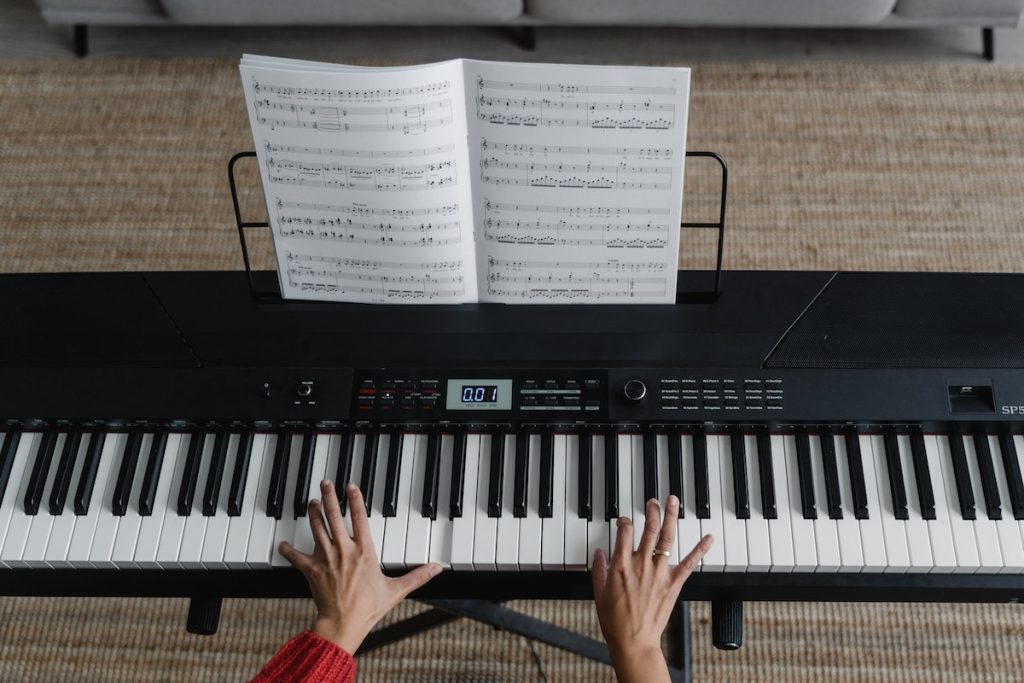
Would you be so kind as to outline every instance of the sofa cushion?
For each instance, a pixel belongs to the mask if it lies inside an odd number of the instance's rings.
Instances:
[[[1019,17],[1024,9],[1024,0],[898,0],[894,13],[901,16],[920,18],[992,18],[1009,16]]]
[[[164,16],[160,0],[36,0],[43,16],[51,23],[102,23],[106,22],[121,23],[128,21],[152,21]]]
[[[320,24],[446,24],[495,23],[515,18],[523,14],[522,0],[435,0],[431,2],[420,0],[289,0],[283,2],[276,0],[162,0],[166,10],[171,17],[183,23],[252,25],[269,24],[315,25]]]
[[[660,25],[790,26],[850,26],[878,24],[893,11],[895,0],[761,0],[613,0],[526,0],[526,14],[544,23],[587,24]]]

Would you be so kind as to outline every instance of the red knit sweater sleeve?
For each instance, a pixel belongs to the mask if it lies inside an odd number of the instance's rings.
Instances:
[[[259,674],[253,679],[251,683],[354,683],[356,671],[355,659],[345,650],[307,630],[290,639],[263,668]]]

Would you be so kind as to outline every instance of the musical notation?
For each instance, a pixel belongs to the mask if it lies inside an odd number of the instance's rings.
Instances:
[[[400,132],[404,135],[419,135],[433,129],[449,125],[454,121],[451,99],[436,102],[390,107],[341,107],[329,105],[308,105],[260,100],[254,103],[256,121],[273,129],[278,127],[293,128],[303,128],[328,132]]]
[[[304,161],[268,156],[267,161],[270,182],[276,183],[326,188],[330,187],[359,190],[396,191],[419,191],[451,186],[457,183],[455,158],[451,158],[429,163],[408,165],[388,164],[370,166],[362,165]]]
[[[371,207],[365,205],[355,204],[342,205],[295,201],[285,201],[279,198],[273,203],[280,209],[284,208],[317,211],[329,211],[347,213],[354,216],[380,216],[398,219],[437,215],[442,216],[458,215],[460,207],[456,204],[437,206],[428,206],[406,209]]]
[[[557,207],[523,206],[495,203],[485,200],[484,239],[503,244],[527,245],[600,246],[612,249],[663,248],[668,244],[671,225],[665,220],[669,213],[666,209],[636,208],[608,208],[569,206]],[[661,216],[661,220],[637,221],[637,217],[644,216]],[[562,215],[577,218],[590,218],[586,221],[549,218]]]
[[[253,90],[257,95],[266,94],[278,96],[330,100],[377,100],[398,97],[425,96],[431,96],[448,93],[452,87],[450,81],[442,80],[409,87],[374,89],[349,89],[315,88],[287,86],[264,83],[253,77]]]
[[[465,296],[465,286],[462,260],[422,262],[413,263],[350,258],[285,252],[288,286],[304,293],[326,295],[357,295],[361,300],[385,302],[446,299]]]
[[[538,83],[507,81],[487,79],[481,77],[477,79],[478,90],[505,90],[555,93],[563,96],[583,94],[650,96],[656,95],[667,96],[675,96],[677,91],[675,87],[651,86],[622,86],[588,85],[561,83]]]
[[[322,205],[299,202],[285,202],[278,198],[276,202],[276,223],[279,236],[308,240],[324,240],[343,243],[401,247],[454,245],[462,243],[462,224],[458,218],[459,210],[458,205],[401,210],[352,205]],[[434,220],[434,216],[454,216],[454,220]]]
[[[455,144],[449,144],[425,148],[386,150],[362,149],[341,149],[325,147],[311,147],[273,144],[268,141],[264,146],[267,156],[278,154],[324,156],[329,157],[378,158],[413,158],[456,153],[456,148]]]
[[[671,159],[674,151],[670,148],[643,147],[572,146],[562,145],[541,145],[518,143],[503,143],[490,141],[484,136],[481,140],[481,149],[485,153],[489,150],[508,153],[542,157],[557,155],[618,156],[634,157],[640,159],[655,158]]]
[[[667,285],[665,274],[667,263],[652,261],[635,262],[612,259],[605,261],[536,261],[514,260],[489,257],[487,265],[487,290],[489,295],[515,300],[545,299],[552,300],[568,300],[585,299],[597,301],[607,301],[665,297]]]

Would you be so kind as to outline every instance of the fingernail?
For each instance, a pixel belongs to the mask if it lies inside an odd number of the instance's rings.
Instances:
[[[652,498],[647,501],[647,503],[648,505],[652,503],[657,506],[659,504],[657,500],[658,499]]]
[[[439,564],[430,564],[430,575],[433,577],[439,574],[443,571],[443,567]]]
[[[350,493],[354,493],[358,490],[356,486],[353,482],[349,482],[346,487],[346,490]]]
[[[676,508],[679,503],[679,498],[674,495],[670,495],[667,502],[668,506],[672,508]]]
[[[321,481],[320,486],[322,490],[326,491],[329,487],[331,482],[325,479]]]
[[[319,499],[314,498],[309,500],[309,505],[319,505],[320,503],[320,499]]]

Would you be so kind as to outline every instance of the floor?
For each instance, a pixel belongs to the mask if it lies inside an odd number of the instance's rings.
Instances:
[[[791,60],[935,61],[974,62],[981,60],[981,32],[977,29],[950,28],[919,30],[890,29],[880,30],[616,28],[538,28],[536,50],[527,52],[518,47],[513,30],[487,27],[430,28],[401,27],[337,28],[131,27],[93,27],[90,31],[91,57],[239,57],[243,52],[338,61],[372,58],[408,62],[427,62],[459,57],[521,61],[604,62],[637,63],[665,61],[690,63],[752,59]],[[74,59],[70,27],[47,27],[32,0],[1,0],[0,5],[0,59],[35,58]],[[1024,64],[1024,29],[996,29],[997,62]]]

